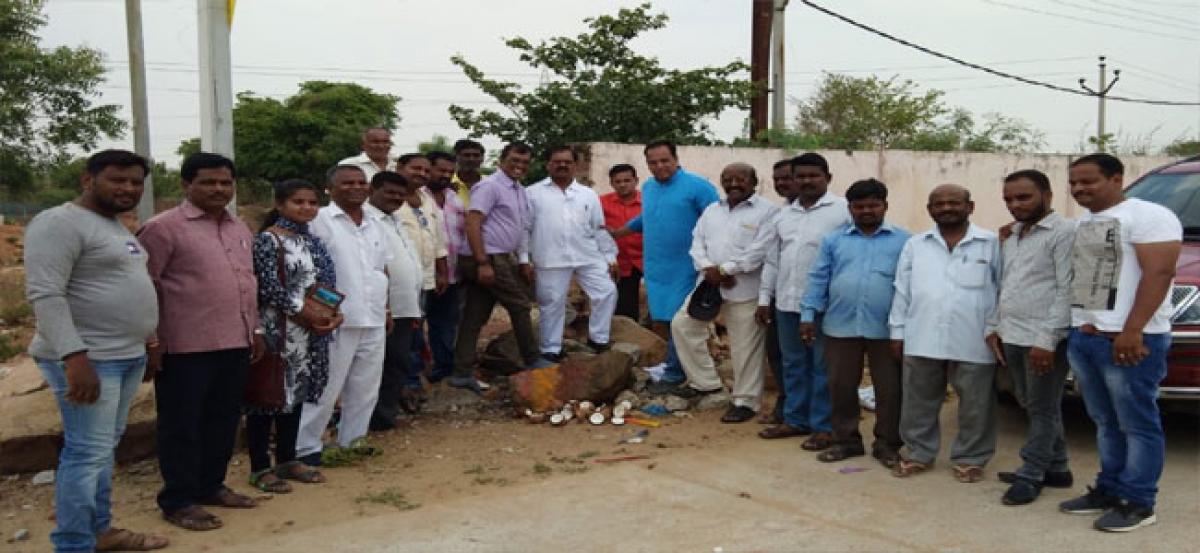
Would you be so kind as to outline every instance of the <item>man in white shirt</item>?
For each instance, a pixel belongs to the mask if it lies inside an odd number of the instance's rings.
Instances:
[[[832,178],[826,159],[815,153],[805,153],[792,160],[792,186],[796,195],[760,233],[748,255],[765,260],[757,305],[761,310],[775,302],[775,311],[767,314],[766,322],[776,321],[782,361],[785,393],[782,423],[762,430],[758,435],[765,440],[811,435],[801,445],[807,451],[821,451],[833,445],[830,396],[824,350],[825,338],[818,328],[811,343],[800,339],[801,301],[807,289],[808,275],[818,256],[821,240],[830,233],[852,222],[846,200],[827,191]]]
[[[423,314],[420,305],[423,278],[421,263],[417,250],[396,214],[404,205],[408,195],[408,182],[399,173],[382,170],[371,179],[371,197],[363,209],[367,216],[377,223],[392,254],[392,260],[387,264],[389,305],[394,329],[387,337],[378,400],[370,422],[370,429],[376,431],[393,429],[401,409],[411,414],[417,411],[416,398],[402,393],[402,386],[411,369],[412,335]]]
[[[903,357],[903,394],[900,429],[906,450],[892,472],[897,477],[908,477],[931,468],[940,448],[939,412],[945,399],[947,379],[958,397],[958,433],[949,451],[956,479],[965,483],[979,482],[983,476],[983,468],[994,454],[996,438],[995,417],[995,359],[986,341],[987,323],[996,308],[1001,272],[1000,246],[996,234],[968,222],[975,205],[965,187],[944,183],[930,193],[927,208],[937,227],[915,235],[903,247],[896,270],[895,293],[888,321],[894,355]]]
[[[1088,413],[1096,425],[1100,470],[1095,483],[1084,496],[1060,504],[1061,511],[1073,514],[1104,514],[1093,523],[1098,531],[1125,532],[1154,523],[1157,485],[1164,466],[1165,440],[1157,403],[1158,385],[1167,373],[1166,353],[1170,345],[1172,306],[1170,295],[1184,230],[1176,214],[1163,206],[1134,198],[1123,197],[1123,163],[1109,154],[1093,154],[1079,158],[1070,165],[1069,180],[1073,197],[1086,211],[1079,219],[1073,250],[1073,311],[1067,354]]]
[[[616,289],[613,276],[616,272],[617,245],[605,229],[604,213],[598,196],[592,189],[575,182],[577,154],[569,145],[549,149],[546,165],[549,177],[528,187],[526,191],[530,208],[531,222],[527,230],[527,246],[519,257],[522,263],[532,262],[535,272],[535,292],[540,312],[539,326],[540,350],[543,357],[552,362],[561,361],[564,318],[570,280],[574,277],[591,301],[588,344],[593,350],[602,351],[610,347],[611,320],[616,306]]]
[[[765,368],[765,326],[755,319],[761,272],[761,262],[746,262],[740,255],[752,245],[761,225],[775,216],[779,208],[755,192],[758,181],[753,166],[735,162],[723,169],[719,181],[726,194],[726,199],[705,208],[694,229],[690,255],[701,280],[720,287],[722,299],[721,311],[729,337],[734,381],[730,407],[721,419],[726,423],[740,423],[752,419],[760,408]],[[690,398],[722,391],[724,387],[708,349],[709,321],[697,320],[688,314],[689,299],[671,320],[671,331],[681,363],[688,380],[672,393],[677,396]]]
[[[311,225],[311,232],[323,241],[334,263],[339,290],[345,294],[341,309],[345,319],[330,345],[328,383],[317,404],[304,406],[297,442],[297,457],[310,466],[319,466],[321,461],[322,437],[337,401],[341,397],[341,415],[338,427],[338,442],[343,448],[367,434],[369,421],[378,398],[386,336],[393,324],[388,308],[388,278],[385,267],[392,259],[392,254],[378,223],[366,214],[363,208],[370,188],[361,167],[350,165],[334,167],[329,176],[330,204],[322,208]]]
[[[389,155],[392,143],[390,130],[382,127],[373,127],[365,130],[362,137],[362,145],[363,151],[358,155],[341,160],[337,165],[353,165],[359,167],[364,173],[367,183],[371,180],[375,174],[381,171],[394,171],[396,167],[395,163],[389,159]]]

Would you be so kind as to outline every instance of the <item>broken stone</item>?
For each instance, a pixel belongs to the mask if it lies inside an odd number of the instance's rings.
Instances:
[[[618,405],[627,402],[634,408],[639,407],[641,403],[640,399],[634,391],[630,390],[624,390],[615,398],[614,402]]]
[[[727,391],[722,391],[702,396],[697,402],[694,408],[697,410],[708,410],[728,408],[731,398]]]
[[[560,406],[574,399],[591,401],[595,403],[609,403],[632,383],[632,361],[625,353],[610,350],[597,355],[577,354],[566,357],[562,363],[545,368],[525,371],[509,376],[509,382],[515,406],[521,409],[528,408],[534,411],[549,411],[556,405]]]
[[[614,342],[612,348],[627,354],[631,357],[636,367],[639,363],[643,354],[641,347],[637,343],[623,342]]]
[[[44,470],[34,475],[31,480],[31,484],[36,486],[41,485],[46,485],[55,483],[55,470]]]
[[[690,404],[686,399],[671,395],[668,395],[663,398],[664,406],[667,410],[672,412],[679,411],[684,411],[690,409]]]
[[[637,345],[641,352],[640,358],[636,361],[636,365],[642,367],[655,365],[666,361],[667,347],[666,341],[653,332],[642,326],[632,319],[622,316],[613,316],[611,324],[611,339],[613,343],[629,343]]]
[[[30,538],[30,533],[28,529],[23,528],[16,530],[12,538],[14,542],[25,541]]]

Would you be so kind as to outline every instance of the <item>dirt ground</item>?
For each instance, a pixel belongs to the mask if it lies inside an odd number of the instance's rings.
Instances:
[[[1002,407],[1000,448],[984,482],[970,485],[953,482],[943,458],[934,472],[902,482],[866,458],[826,466],[798,448],[798,441],[767,442],[754,437],[758,424],[721,425],[718,412],[697,413],[691,418],[666,417],[642,444],[617,444],[638,428],[533,425],[492,412],[482,416],[459,413],[420,417],[407,427],[371,437],[386,452],[357,466],[326,469],[329,483],[298,487],[295,493],[264,499],[259,509],[219,512],[227,526],[215,532],[189,533],[162,522],[153,504],[160,477],[152,460],[120,468],[116,477],[114,507],[118,525],[168,535],[175,551],[893,551],[1193,551],[1200,534],[1200,464],[1197,419],[1186,416],[1168,416],[1168,457],[1157,526],[1119,537],[1090,530],[1090,518],[1057,514],[1055,504],[1078,493],[1097,469],[1091,427],[1077,401],[1067,403],[1068,435],[1078,481],[1076,490],[1051,490],[1029,507],[1003,507],[998,500],[1006,486],[995,480],[994,471],[1014,469],[1024,424],[1018,409]],[[9,538],[20,527],[32,533],[30,541],[0,544],[3,551],[46,551],[52,523],[52,486],[31,486],[29,474],[0,480],[0,535]],[[227,482],[248,494],[246,456],[237,454]],[[626,455],[645,455],[645,459],[604,463],[599,461]],[[945,432],[953,431],[952,405],[943,414]]]

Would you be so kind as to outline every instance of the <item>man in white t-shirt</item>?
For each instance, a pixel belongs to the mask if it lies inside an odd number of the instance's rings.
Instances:
[[[1073,306],[1069,350],[1070,363],[1089,414],[1097,428],[1097,443],[1101,468],[1095,484],[1084,496],[1060,504],[1061,511],[1073,514],[1104,514],[1093,523],[1097,530],[1124,532],[1154,523],[1157,486],[1164,465],[1165,441],[1157,404],[1158,385],[1167,372],[1166,355],[1170,342],[1172,308],[1169,295],[1182,242],[1182,226],[1175,214],[1163,206],[1133,198],[1123,197],[1123,164],[1109,154],[1091,154],[1073,161],[1069,175],[1071,192],[1077,202],[1088,210],[1079,219],[1073,251]]]

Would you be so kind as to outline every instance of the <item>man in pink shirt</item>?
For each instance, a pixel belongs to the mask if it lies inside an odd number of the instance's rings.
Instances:
[[[265,350],[258,326],[257,287],[251,254],[252,236],[247,225],[226,209],[233,196],[235,171],[232,161],[222,155],[201,152],[185,158],[180,171],[186,199],[180,205],[149,220],[137,235],[149,256],[148,269],[159,299],[158,347],[150,350],[150,367],[156,366],[156,358],[161,358],[161,369],[155,380],[157,412],[157,452],[164,486],[156,498],[166,520],[187,530],[210,530],[222,527],[222,520],[200,506],[247,508],[257,506],[253,498],[234,492],[224,485],[227,466],[232,455],[248,367]]]

